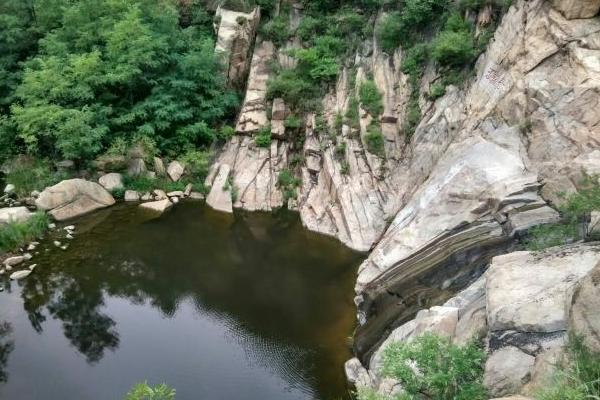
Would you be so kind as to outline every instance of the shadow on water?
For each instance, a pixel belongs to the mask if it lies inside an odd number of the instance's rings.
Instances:
[[[334,240],[305,231],[295,214],[283,212],[277,214],[241,213],[234,217],[217,213],[199,204],[185,202],[158,219],[134,207],[118,206],[77,221],[76,237],[66,252],[50,245],[33,259],[38,265],[34,273],[22,282],[3,282],[6,290],[0,294],[0,309],[7,328],[0,335],[0,370],[9,377],[0,387],[0,398],[63,399],[118,399],[136,380],[165,381],[177,388],[179,399],[340,399],[346,397],[347,389],[343,374],[343,363],[350,355],[348,339],[354,326],[353,281],[362,256],[343,247]],[[35,389],[24,383],[35,378]]]

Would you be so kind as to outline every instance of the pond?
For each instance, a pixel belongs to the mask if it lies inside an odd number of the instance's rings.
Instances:
[[[133,384],[147,380],[151,384],[166,382],[177,390],[177,400],[195,399],[260,400],[310,399],[329,400],[348,398],[342,363],[351,356],[350,338],[355,325],[355,310],[352,300],[355,275],[363,255],[354,253],[334,240],[304,230],[296,213],[280,212],[276,214],[242,213],[231,216],[214,212],[200,203],[181,203],[158,219],[133,206],[119,205],[76,221],[76,234],[66,251],[53,246],[51,239],[39,247],[33,261],[38,266],[26,280],[15,282],[0,277],[4,290],[0,294],[0,399],[89,400],[121,399]]]

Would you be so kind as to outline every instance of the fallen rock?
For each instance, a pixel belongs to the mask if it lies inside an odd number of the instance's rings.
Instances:
[[[204,194],[203,194],[199,192],[191,192],[189,198],[195,200],[203,200],[205,198]]]
[[[174,203],[172,204],[177,204],[180,200],[179,201],[179,197],[172,197],[171,200]]]
[[[124,200],[127,201],[138,201],[140,200],[140,196],[138,192],[136,191],[130,190],[126,190],[124,196]]]
[[[193,187],[194,186],[190,183],[188,183],[185,188],[183,193],[185,197],[189,197],[192,191]]]
[[[168,209],[173,205],[170,200],[166,199],[162,200],[143,203],[139,205],[139,207],[156,212],[162,213]]]
[[[25,207],[9,207],[0,209],[0,224],[7,224],[13,222],[23,222],[29,219],[33,214]]]
[[[147,192],[143,194],[140,199],[142,200],[140,201],[149,201],[153,200],[153,197],[151,193]]]
[[[168,165],[167,169],[167,173],[170,178],[175,182],[179,180],[183,174],[185,169],[184,168],[182,164],[177,161],[173,161]]]
[[[224,212],[233,213],[233,204],[231,194],[228,188],[228,183],[229,175],[231,170],[229,165],[225,164],[221,164],[218,169],[218,171],[212,182],[210,192],[207,198],[207,204],[216,210]]]
[[[16,266],[26,260],[25,256],[12,256],[14,257],[10,257],[5,260],[4,260],[3,264],[8,267]]]
[[[45,189],[35,201],[36,206],[42,210],[48,210],[51,216],[60,221],[76,217],[98,209],[113,205],[116,202],[109,192],[97,183],[91,182],[81,179],[69,179],[61,182],[51,187]]]
[[[599,312],[600,308],[600,263],[594,267],[594,268],[581,282],[573,295],[572,304],[569,321],[571,331],[583,338],[584,342],[592,351],[600,353],[600,316]]]
[[[117,189],[123,189],[123,185],[122,176],[120,173],[109,173],[99,178],[99,182],[106,190],[111,191]]]
[[[517,393],[529,381],[535,361],[535,357],[531,356],[512,346],[507,346],[493,353],[486,361],[484,376],[484,384],[492,396],[500,396]]]
[[[153,192],[155,196],[155,200],[162,200],[167,199],[168,196],[167,195],[164,191],[159,189],[155,189]]]
[[[19,280],[24,278],[31,274],[32,270],[26,269],[27,270],[22,270],[14,272],[10,275],[10,279],[15,280]]]
[[[184,196],[184,192],[182,191],[174,191],[167,193],[167,196],[170,197],[182,197]]]
[[[4,189],[4,193],[7,194],[11,194],[16,190],[15,185],[11,184],[7,184]]]

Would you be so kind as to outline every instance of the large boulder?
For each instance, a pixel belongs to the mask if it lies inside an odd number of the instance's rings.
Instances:
[[[531,378],[531,374],[535,361],[535,357],[527,354],[515,347],[508,346],[493,353],[486,362],[484,377],[484,384],[492,396],[500,396],[517,393]]]
[[[111,194],[99,184],[81,179],[69,179],[47,188],[41,193],[35,203],[38,208],[42,210],[48,210],[51,216],[60,221],[76,217],[98,209],[113,205],[115,201]]]
[[[176,182],[180,179],[183,174],[185,169],[184,167],[180,162],[176,161],[171,161],[173,162],[170,162],[167,168],[167,173],[170,178],[175,182]]]
[[[578,19],[591,18],[597,15],[600,10],[600,0],[553,0],[553,6],[557,9],[568,19]]]
[[[494,258],[487,274],[487,317],[490,331],[510,330],[511,329],[524,332],[553,332],[566,330],[568,317],[566,306],[577,282],[587,274],[600,260],[600,253],[597,246],[587,245],[576,245],[549,249],[542,253],[524,252],[516,252]]]
[[[583,338],[585,344],[593,351],[600,353],[600,263],[594,267],[594,268],[581,282],[573,295],[572,304],[570,315],[570,327],[573,332]]]
[[[0,225],[9,223],[14,222],[23,222],[30,218],[33,214],[25,207],[9,207],[5,208],[0,208]]]
[[[231,213],[233,212],[233,205],[231,191],[229,187],[229,178],[231,170],[230,166],[226,164],[220,164],[213,180],[210,183],[211,189],[206,201],[209,206],[219,211]]]
[[[111,191],[117,189],[123,189],[123,185],[122,176],[120,173],[109,173],[104,175],[99,178],[99,182],[106,190]]]
[[[134,177],[141,176],[145,174],[147,170],[144,159],[140,158],[133,158],[129,160],[127,170],[127,174]]]

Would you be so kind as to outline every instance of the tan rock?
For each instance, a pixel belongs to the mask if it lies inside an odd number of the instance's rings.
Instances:
[[[233,206],[230,188],[229,187],[229,178],[231,170],[230,166],[226,164],[220,164],[218,170],[212,182],[210,182],[211,189],[206,201],[208,205],[216,210],[229,213],[233,213]]]
[[[597,264],[581,282],[576,289],[573,297],[569,319],[569,327],[572,332],[582,337],[586,345],[593,351],[600,353],[600,316],[599,312],[600,308],[600,264]]]
[[[527,354],[515,347],[509,346],[496,351],[488,358],[486,362],[483,382],[491,396],[500,396],[519,393],[521,389],[530,379],[535,361],[535,357]]]
[[[167,173],[170,178],[175,182],[176,182],[180,179],[183,174],[185,169],[184,167],[180,162],[176,161],[171,161],[173,162],[170,162],[167,168]]]
[[[37,207],[42,210],[49,210],[50,215],[60,221],[76,217],[95,210],[113,205],[115,201],[111,195],[99,184],[81,179],[69,179],[61,182],[51,187],[45,189],[35,201]]]
[[[173,206],[173,204],[169,199],[166,199],[157,201],[150,202],[146,202],[139,205],[140,208],[148,210],[159,213],[162,213]]]
[[[0,225],[15,222],[23,222],[29,219],[33,214],[25,207],[21,206],[19,207],[14,207],[0,208]]]
[[[553,0],[553,6],[563,14],[568,19],[572,19],[591,18],[597,15],[600,10],[600,0]]]

